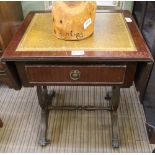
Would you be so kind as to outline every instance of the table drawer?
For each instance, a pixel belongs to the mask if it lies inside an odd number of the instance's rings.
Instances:
[[[62,83],[66,84],[69,83],[75,83],[88,84],[93,82],[95,84],[99,83],[106,84],[123,84],[124,82],[125,75],[126,71],[126,65],[120,66],[108,65],[82,66],[62,66],[56,65],[58,66],[52,65],[25,65],[25,73],[27,77],[27,81],[30,83]]]

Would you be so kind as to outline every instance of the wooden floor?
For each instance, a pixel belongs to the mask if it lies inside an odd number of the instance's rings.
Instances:
[[[40,114],[41,110],[38,104],[36,92],[36,88],[23,88],[19,91],[9,89],[1,85],[0,90],[0,116],[4,122],[4,127],[0,129],[0,152],[109,152],[151,152],[155,147],[155,145],[150,145],[147,136],[145,125],[145,118],[142,106],[139,101],[134,87],[127,89],[121,89],[121,103],[118,111],[120,144],[120,148],[114,150],[111,145],[111,123],[109,111],[50,111],[48,138],[51,139],[51,144],[45,147],[40,147],[38,144],[39,131]],[[56,91],[56,95],[52,103],[58,105],[63,104],[71,105],[73,104],[80,105],[108,105],[108,102],[104,98],[106,91],[110,90],[110,87],[49,87],[49,89],[53,89]]]

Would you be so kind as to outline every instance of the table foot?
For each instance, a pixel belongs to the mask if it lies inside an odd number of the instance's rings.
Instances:
[[[111,100],[112,97],[112,93],[108,91],[106,94],[105,99],[105,100],[109,100],[107,101]]]
[[[50,92],[48,92],[47,87],[43,86],[42,88],[42,86],[38,86],[37,89],[37,91],[38,101],[41,108],[41,114],[40,129],[40,133],[39,144],[42,146],[44,146],[50,143],[50,142],[51,141],[46,139],[47,133],[48,124],[49,110],[49,106],[52,102],[52,98],[54,97],[55,93],[54,91]]]
[[[117,139],[112,139],[112,147],[115,148],[119,148],[119,140]]]
[[[48,145],[48,143],[49,145],[51,141],[49,140],[44,139],[40,139],[39,141],[39,145],[44,146]]]

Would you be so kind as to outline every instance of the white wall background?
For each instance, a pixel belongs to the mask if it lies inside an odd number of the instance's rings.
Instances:
[[[49,9],[50,4],[51,6],[51,1],[22,1],[22,3],[21,1],[22,5],[24,17],[31,11],[36,10],[44,10]],[[97,5],[104,6],[104,9],[107,9],[105,8],[109,9],[109,6],[116,7],[114,8],[119,9],[128,10],[132,12],[133,6],[133,1],[97,1]]]

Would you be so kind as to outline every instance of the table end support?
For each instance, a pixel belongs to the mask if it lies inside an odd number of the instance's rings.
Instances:
[[[112,144],[113,148],[119,148],[119,144],[118,131],[118,119],[117,110],[119,105],[120,99],[120,87],[118,86],[113,86],[112,89],[112,97],[111,101],[112,105],[111,117],[112,131]]]
[[[54,97],[55,93],[54,91],[50,92],[49,93],[46,86],[37,86],[37,91],[38,101],[41,108],[41,114],[40,129],[40,134],[39,143],[41,146],[45,146],[50,143],[50,140],[47,140],[46,136],[47,136],[48,121],[49,113],[49,106],[52,102],[52,98]]]

